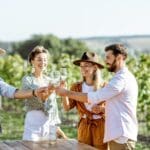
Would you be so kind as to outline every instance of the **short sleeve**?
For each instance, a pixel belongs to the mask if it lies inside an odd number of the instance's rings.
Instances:
[[[6,97],[10,98],[14,98],[14,96],[16,89],[15,87],[8,84],[2,80],[0,80],[0,95]]]
[[[31,89],[31,78],[28,76],[24,76],[22,79],[22,89],[24,90]]]

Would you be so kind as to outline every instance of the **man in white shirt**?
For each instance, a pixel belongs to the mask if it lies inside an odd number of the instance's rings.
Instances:
[[[129,71],[125,65],[125,61],[127,57],[127,54],[126,49],[123,45],[119,44],[114,44],[105,48],[106,56],[106,63],[110,72],[114,72],[115,74],[114,76],[107,85],[103,88],[99,90],[94,92],[84,93],[75,92],[66,90],[59,87],[56,90],[57,94],[61,95],[62,96],[68,96],[68,97],[78,101],[97,104],[101,102],[106,101],[106,106],[105,110],[106,116],[105,129],[104,142],[108,142],[110,150],[131,150],[135,149],[135,142],[137,139],[138,126],[136,114],[137,100],[138,92],[138,88],[136,80],[134,76]],[[94,112],[94,107],[93,110]]]

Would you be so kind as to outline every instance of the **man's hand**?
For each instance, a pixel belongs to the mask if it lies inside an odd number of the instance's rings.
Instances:
[[[64,81],[60,81],[60,83],[59,87],[67,89],[67,83]]]
[[[48,96],[50,95],[48,87],[43,87],[35,90],[35,95],[43,101],[47,100]]]
[[[63,88],[59,87],[56,87],[55,90],[56,94],[62,96],[67,96],[67,90]]]
[[[51,93],[55,91],[57,95],[64,96],[66,96],[67,92],[68,91],[64,89],[65,83],[62,82],[59,86],[54,86],[56,85],[49,84],[48,89],[49,93]]]

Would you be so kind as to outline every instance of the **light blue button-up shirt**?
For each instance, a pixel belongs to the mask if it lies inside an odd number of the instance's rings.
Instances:
[[[14,98],[14,93],[15,95],[16,88],[10,85],[3,81],[4,80],[0,78],[0,96],[2,96],[10,98]]]
[[[108,84],[108,85],[101,89],[97,91],[88,93],[88,98],[92,103],[96,104],[102,101],[106,101],[106,106],[105,110],[106,116],[105,129],[104,142],[107,142],[121,137],[125,137],[136,141],[137,139],[138,124],[137,123],[136,110],[137,102],[138,88],[137,83],[134,76],[132,75],[126,67],[125,67],[120,70],[119,70]]]

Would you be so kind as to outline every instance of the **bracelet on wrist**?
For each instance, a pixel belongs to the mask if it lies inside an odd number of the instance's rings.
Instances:
[[[35,89],[32,90],[32,95],[35,97],[37,97],[35,93]]]

